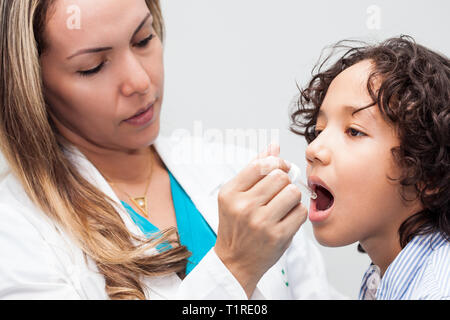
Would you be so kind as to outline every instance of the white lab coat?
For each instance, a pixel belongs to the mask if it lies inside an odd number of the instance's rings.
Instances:
[[[0,299],[108,299],[105,289],[105,278],[99,273],[95,264],[90,258],[86,260],[82,252],[72,239],[30,201],[19,182],[12,174],[8,173],[0,182]],[[327,282],[323,260],[318,250],[301,228],[294,238],[291,245],[275,265],[266,272],[259,282],[251,299],[327,299],[343,298]],[[217,145],[201,142],[195,145],[184,138],[178,141],[160,136],[155,143],[155,147],[162,160],[190,197],[212,229],[217,233],[218,223],[218,213],[217,196],[221,185],[232,178],[241,169],[241,165],[213,162],[207,165],[201,163],[192,156],[191,163],[183,163],[180,154],[188,155],[195,148],[201,147],[205,154],[218,151]],[[145,279],[146,297],[150,299],[248,299],[243,289],[215,253],[212,248],[191,273],[182,281],[175,273],[158,277],[149,277]],[[117,208],[126,225],[132,233],[142,235],[141,231],[133,222],[109,185],[95,167],[84,156],[78,149],[74,148],[70,156],[85,178],[117,202]],[[229,146],[225,149],[233,152],[236,148]]]

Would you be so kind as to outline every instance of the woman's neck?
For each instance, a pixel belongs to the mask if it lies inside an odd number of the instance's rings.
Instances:
[[[96,145],[81,143],[76,143],[72,142],[109,182],[112,182],[127,185],[133,185],[145,183],[148,179],[151,170],[157,169],[163,165],[153,145],[139,149],[131,150],[124,150],[103,148]]]
[[[151,164],[156,165],[157,160],[157,156],[156,152],[152,146],[132,153],[115,152],[93,153],[82,149],[80,150],[94,165],[108,181],[117,183],[130,184],[138,184],[148,180],[148,176],[151,170]]]
[[[68,125],[65,125],[52,115],[52,118],[61,136],[64,140],[78,148],[84,155],[100,172],[107,180],[114,182],[126,184],[139,184],[147,180],[151,167],[152,161],[154,167],[159,167],[163,164],[152,145],[138,149],[132,149],[120,148],[116,146],[107,147],[101,146],[79,134],[77,131]]]

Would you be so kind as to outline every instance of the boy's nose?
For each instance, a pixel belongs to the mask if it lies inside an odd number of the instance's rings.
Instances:
[[[327,165],[330,163],[331,159],[331,152],[329,148],[324,142],[324,139],[320,139],[320,135],[307,146],[305,154],[306,158],[308,164],[312,165],[314,164]]]

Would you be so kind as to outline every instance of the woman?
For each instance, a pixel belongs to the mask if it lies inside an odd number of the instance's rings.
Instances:
[[[132,299],[175,298],[210,299],[270,298],[274,299],[330,297],[321,259],[317,251],[298,230],[306,218],[306,209],[300,203],[301,193],[289,183],[287,176],[288,166],[278,158],[279,149],[267,152],[240,171],[233,165],[224,166],[179,165],[171,157],[172,149],[180,150],[180,145],[158,136],[163,89],[162,35],[163,25],[158,0],[108,1],[13,0],[1,2],[1,148],[11,172],[0,182],[0,244],[3,256],[0,263],[0,294],[2,298]],[[181,246],[175,230],[179,231]]]

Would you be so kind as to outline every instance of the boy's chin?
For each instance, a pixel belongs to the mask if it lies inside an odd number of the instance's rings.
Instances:
[[[355,242],[357,242],[349,239],[346,239],[338,234],[328,231],[330,230],[325,230],[324,228],[314,227],[313,229],[314,235],[319,244],[323,246],[330,247],[339,247],[349,245]]]

